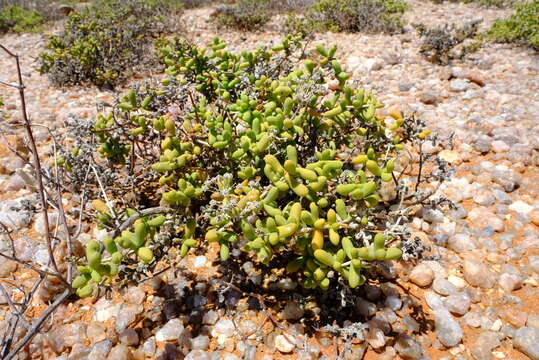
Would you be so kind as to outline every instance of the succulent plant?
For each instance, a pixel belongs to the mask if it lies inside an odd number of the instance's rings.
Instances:
[[[290,273],[295,273],[305,288],[319,288],[326,290],[341,277],[353,288],[366,282],[364,271],[369,262],[400,259],[399,235],[384,230],[384,225],[375,215],[386,206],[379,193],[383,186],[399,186],[395,173],[400,152],[429,133],[396,110],[386,117],[377,115],[376,110],[382,107],[373,95],[353,87],[349,76],[335,57],[337,48],[319,45],[307,59],[300,52],[303,47],[299,37],[288,36],[278,46],[237,53],[228,51],[224,42],[215,38],[205,50],[183,41],[166,42],[159,50],[169,76],[160,85],[136,87],[120,98],[112,113],[99,115],[95,124],[101,157],[120,166],[132,168],[136,159],[145,159],[139,164],[147,174],[159,174],[156,194],[170,210],[167,219],[181,219],[182,225],[176,232],[183,256],[202,241],[219,244],[221,261],[228,261],[234,248],[252,253],[262,265],[284,255],[292,259],[285,268]],[[117,269],[118,252],[136,255],[141,262],[149,263],[153,260],[151,239],[165,220],[165,215],[150,219],[141,218],[119,236],[102,244],[91,242],[87,251],[87,263],[75,283],[81,295],[89,294],[87,286],[111,277]],[[97,208],[99,221],[106,227],[113,216],[102,202]],[[101,262],[103,248],[111,255],[111,262]],[[190,102],[165,101],[165,99],[189,98]]]

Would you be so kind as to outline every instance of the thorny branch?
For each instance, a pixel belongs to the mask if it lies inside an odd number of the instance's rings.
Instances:
[[[27,112],[25,94],[25,87],[22,76],[19,56],[0,44],[0,48],[10,57],[14,59],[17,71],[18,84],[14,85],[0,80],[0,84],[18,89],[21,106],[23,122],[33,159],[31,165],[37,185],[35,189],[38,194],[41,205],[41,210],[44,222],[44,235],[49,259],[47,266],[53,271],[43,270],[40,266],[19,260],[16,256],[13,243],[9,229],[3,224],[1,225],[11,242],[13,257],[0,253],[2,257],[9,259],[37,272],[40,276],[35,282],[29,292],[24,292],[24,300],[20,303],[14,303],[6,288],[0,284],[0,291],[10,306],[11,310],[8,328],[0,342],[0,357],[4,360],[10,360],[15,358],[20,350],[26,346],[40,330],[42,325],[56,309],[60,305],[70,296],[72,292],[69,282],[72,276],[72,272],[68,264],[68,280],[64,278],[58,267],[54,254],[53,236],[50,231],[48,211],[50,205],[57,203],[57,209],[66,230],[68,255],[72,256],[72,239],[69,232],[61,198],[62,190],[57,181],[57,196],[56,200],[46,191],[43,180],[44,173],[32,129],[33,126]],[[23,315],[29,309],[32,299],[42,285],[47,276],[56,277],[68,287],[57,297],[53,303],[44,310],[40,317],[33,321],[31,326]],[[26,327],[26,334],[21,340],[17,341],[16,334],[19,323]]]
[[[38,153],[29,117],[27,113],[25,95],[25,87],[22,78],[19,56],[11,52],[7,48],[0,44],[0,48],[4,50],[7,54],[15,59],[19,86],[18,87],[21,104],[21,110],[24,124],[30,144],[34,162],[35,173],[35,177],[38,183],[38,193],[40,198],[45,228],[45,237],[47,245],[47,248],[53,269],[58,273],[58,268],[54,256],[52,248],[52,241],[50,236],[49,227],[48,209],[41,172],[42,172],[41,163]]]

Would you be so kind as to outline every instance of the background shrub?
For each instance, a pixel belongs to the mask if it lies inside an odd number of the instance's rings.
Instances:
[[[467,39],[477,36],[478,26],[481,21],[471,21],[460,27],[455,26],[454,24],[450,25],[446,24],[444,26],[433,28],[428,28],[422,24],[414,25],[419,34],[423,38],[421,46],[420,52],[428,61],[443,65],[448,64],[451,60],[461,58],[467,54],[476,50],[481,44],[479,41],[462,48],[460,52],[454,51],[455,47],[463,42]]]
[[[218,24],[231,28],[243,31],[254,31],[269,21],[271,17],[271,5],[270,0],[238,0],[232,5],[223,5],[219,6],[214,14],[214,18]]]
[[[33,31],[37,31],[41,29],[40,25],[41,25],[45,22],[45,18],[37,11],[29,10],[16,6],[11,5],[6,7],[0,8],[0,33],[11,31],[18,33]]]
[[[445,1],[455,2],[478,4],[476,5],[487,7],[497,7],[502,8],[514,5],[518,0],[433,0],[433,2],[437,3],[441,3]]]
[[[178,0],[182,5],[185,8],[197,8],[195,7],[206,6],[216,1],[214,0]]]
[[[92,202],[100,227],[111,231],[103,242],[92,241],[87,244],[86,259],[81,259],[78,276],[73,284],[80,296],[91,296],[97,284],[109,283],[122,274],[122,265],[139,263],[138,268],[148,269],[175,245],[183,257],[193,248],[217,247],[221,261],[242,261],[241,251],[249,254],[268,275],[294,276],[308,289],[336,290],[342,282],[355,289],[367,280],[368,263],[413,256],[405,245],[409,238],[402,223],[405,219],[404,207],[420,198],[409,185],[417,178],[393,173],[403,169],[407,153],[430,134],[418,120],[394,111],[387,118],[376,115],[375,111],[383,106],[371,95],[347,82],[350,77],[335,58],[336,47],[316,46],[316,55],[305,58],[304,45],[291,35],[275,47],[232,53],[220,39],[214,39],[205,50],[180,40],[161,45],[159,53],[167,67],[168,76],[161,85],[141,84],[121,96],[113,108],[100,114],[92,128],[92,141],[77,134],[73,150],[65,153],[56,161],[66,169],[66,178],[79,178],[91,164],[101,166],[100,174],[112,174],[110,185],[116,194],[132,180],[131,201],[121,198],[107,204],[98,198]],[[433,171],[432,175],[438,180],[445,173]],[[119,231],[114,230],[118,223],[128,223]]]
[[[76,6],[80,3],[85,3],[89,1],[89,0],[43,0],[0,0],[0,9],[11,6],[16,6],[28,10],[37,12],[44,18],[48,21],[57,20],[65,16],[58,10],[60,5]]]
[[[539,1],[522,2],[515,6],[516,13],[506,19],[498,19],[487,33],[487,37],[497,42],[516,43],[525,44],[539,51]]]
[[[336,31],[355,32],[382,33],[396,33],[401,32],[404,25],[404,21],[402,17],[403,13],[408,9],[408,5],[404,2],[399,0],[318,0],[312,5],[307,14],[307,24],[321,25],[329,30]]]
[[[80,12],[71,14],[64,26],[63,32],[57,36],[51,36],[46,46],[47,50],[40,54],[40,72],[48,74],[52,84],[63,86],[91,83],[100,86],[112,87],[124,80],[131,74],[142,71],[155,62],[152,50],[153,39],[174,29],[177,15],[181,9],[181,2],[169,0],[101,0],[91,4]]]

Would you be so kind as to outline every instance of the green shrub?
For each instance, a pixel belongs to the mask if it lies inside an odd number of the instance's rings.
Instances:
[[[487,32],[487,37],[495,41],[509,43],[511,42],[525,44],[535,49],[539,49],[539,2],[535,0],[536,1],[524,2],[515,6],[516,13],[506,19],[498,19]]]
[[[217,8],[217,10],[214,14],[214,18],[217,23],[223,26],[244,31],[253,31],[268,22],[271,16],[270,7],[270,0],[238,0],[232,5],[223,5]]]
[[[46,73],[53,84],[63,86],[91,83],[100,86],[112,87],[124,80],[131,74],[143,71],[144,67],[155,64],[152,48],[152,40],[159,35],[173,30],[174,14],[181,10],[181,3],[171,0],[101,0],[91,4],[79,13],[72,13],[65,24],[62,34],[50,37],[46,47],[46,51],[40,54],[40,73]]]
[[[318,45],[316,55],[302,59],[304,45],[290,35],[278,46],[234,53],[227,50],[224,42],[215,38],[205,50],[183,41],[162,44],[159,53],[167,67],[168,77],[159,85],[144,84],[130,90],[117,101],[112,110],[99,114],[92,130],[96,145],[77,131],[73,151],[63,153],[56,163],[66,169],[65,179],[80,177],[88,184],[87,168],[106,161],[100,173],[112,180],[109,184],[116,195],[124,187],[137,196],[130,202],[138,204],[137,209],[129,209],[121,197],[108,203],[98,199],[93,201],[99,225],[111,235],[101,242],[90,241],[73,285],[81,297],[92,295],[97,284],[110,283],[118,275],[122,276],[122,264],[138,264],[141,269],[149,269],[176,245],[182,257],[194,248],[218,247],[221,261],[241,261],[238,250],[251,254],[266,272],[296,277],[307,289],[318,288],[325,290],[344,281],[353,289],[366,281],[366,269],[380,261],[412,256],[414,246],[406,246],[409,237],[402,223],[410,202],[425,197],[425,193],[411,191],[417,176],[403,159],[429,134],[417,119],[392,111],[387,118],[375,114],[382,106],[373,95],[351,86],[348,75],[335,58],[336,46],[328,48]],[[436,171],[433,178],[442,179]]]
[[[473,38],[477,35],[478,27],[480,21],[471,21],[460,27],[455,26],[454,24],[450,25],[446,24],[444,26],[433,28],[428,28],[422,24],[414,25],[419,34],[422,38],[422,42],[420,52],[428,61],[435,63],[444,65],[455,59],[459,59],[463,57],[467,54],[477,50],[481,46],[481,42],[478,41],[462,48],[460,52],[453,51],[455,47],[463,42],[467,39]]]
[[[215,0],[179,0],[184,8],[194,8],[204,6],[206,6],[212,3]]]
[[[316,0],[270,0],[270,8],[276,12],[282,13],[291,12],[298,12],[300,13],[308,9]]]
[[[481,6],[488,7],[494,7],[503,8],[511,6],[515,4],[517,0],[466,0],[465,3],[469,3],[471,2],[476,3]]]
[[[359,32],[378,33],[396,33],[401,32],[404,25],[404,21],[402,17],[403,13],[408,9],[408,5],[404,2],[399,0],[318,0],[312,5],[303,19],[296,19],[289,17],[286,26],[287,30],[296,31],[300,31],[306,33],[314,31],[318,31],[322,28],[332,31]]]
[[[327,29],[326,25],[318,21],[310,16],[299,16],[295,13],[289,13],[284,21],[283,26],[283,33],[288,34],[292,34],[299,35],[305,38],[312,36],[314,33],[326,31]]]
[[[455,2],[459,2],[469,4],[476,4],[480,6],[489,7],[494,7],[503,8],[508,7],[513,5],[518,1],[516,0],[444,0],[446,1]],[[443,0],[433,0],[433,2],[438,3],[442,3],[445,1]]]
[[[11,31],[18,33],[37,31],[43,28],[40,26],[46,21],[39,12],[27,10],[17,6],[9,6],[0,9],[0,33]]]

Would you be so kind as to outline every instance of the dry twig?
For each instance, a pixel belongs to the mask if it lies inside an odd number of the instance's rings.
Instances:
[[[71,241],[63,208],[60,185],[56,189],[58,197],[55,202],[45,188],[43,180],[44,174],[32,129],[32,125],[27,112],[25,96],[25,86],[23,82],[19,56],[0,44],[0,48],[10,57],[15,60],[18,80],[18,84],[16,85],[0,81],[1,84],[18,89],[24,128],[25,128],[32,154],[32,167],[37,185],[36,191],[38,192],[45,229],[44,234],[49,258],[47,266],[51,266],[53,271],[42,270],[39,266],[19,260],[16,256],[12,239],[8,227],[2,224],[12,243],[13,257],[0,252],[0,256],[19,263],[37,272],[39,276],[28,293],[21,289],[24,295],[24,300],[20,303],[15,304],[6,289],[0,284],[0,291],[6,298],[11,310],[8,328],[0,342],[0,357],[4,360],[10,360],[15,358],[21,349],[25,348],[28,344],[39,331],[42,325],[60,304],[64,302],[72,292],[71,287],[59,270],[53,251],[53,236],[50,231],[48,211],[50,205],[55,203],[67,230],[68,241],[68,251],[71,255]],[[24,315],[37,291],[42,285],[47,276],[55,276],[68,287],[63,293],[57,297],[51,305],[46,308],[39,318],[35,319],[30,326]],[[27,328],[26,334],[21,340],[17,341],[15,333],[20,322]],[[71,271],[68,271],[68,280],[71,280]]]

